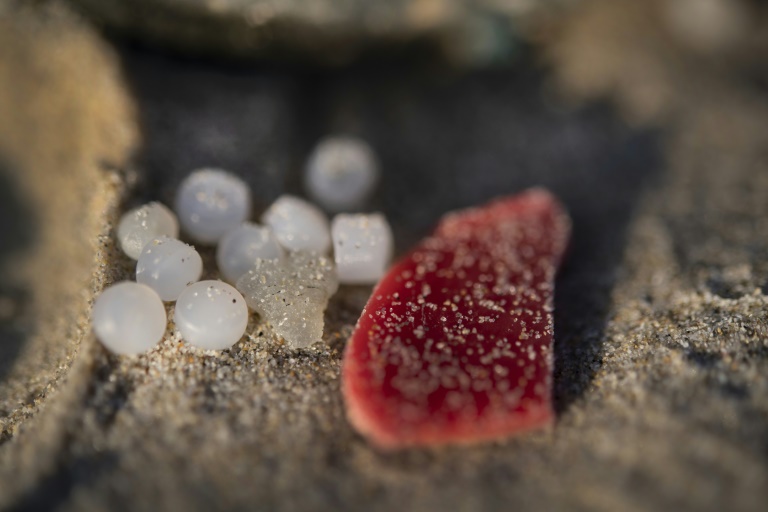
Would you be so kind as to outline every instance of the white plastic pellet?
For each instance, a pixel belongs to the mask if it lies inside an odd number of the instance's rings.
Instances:
[[[321,254],[327,253],[331,246],[330,228],[328,220],[324,213],[314,205],[297,197],[289,195],[283,195],[276,200],[264,213],[261,218],[262,223],[271,228],[281,246],[290,251],[311,251]]]
[[[248,322],[248,308],[242,295],[232,286],[220,281],[207,280],[198,282],[186,288],[177,299],[174,316],[175,323],[185,342],[198,348],[218,350],[229,348],[243,336]]]
[[[219,269],[226,280],[233,283],[253,266],[257,259],[282,259],[285,255],[284,251],[277,241],[276,237],[270,228],[251,223],[244,223],[225,235],[219,242],[216,255]]]
[[[201,257],[195,248],[176,239],[167,237],[161,237],[153,240],[147,244],[138,260],[136,270],[136,281],[145,284],[155,290],[163,301],[175,301],[181,292],[189,285],[198,281],[202,274],[203,266]]]
[[[95,335],[107,349],[118,354],[137,354],[148,351],[157,345],[165,333],[167,324],[166,312],[163,304],[156,292],[146,285],[127,281],[118,283],[104,290],[94,303],[92,314],[92,324]]]
[[[135,260],[139,258],[144,247],[148,242],[159,236],[178,237],[179,233],[179,225],[175,215],[165,206],[157,202],[152,202],[127,212],[121,217],[117,232],[119,242],[122,249],[128,256]]]
[[[305,172],[305,187],[310,197],[329,211],[338,212],[359,209],[371,195],[379,179],[378,165],[374,153],[368,144],[358,138],[337,136],[325,138],[319,142],[309,157]]]
[[[334,254],[339,282],[346,284],[375,284],[385,273],[392,257],[393,249],[393,237],[390,226],[383,214],[339,214],[332,220],[332,235],[334,247]]]
[[[181,184],[176,195],[176,209],[182,229],[195,241],[207,244],[215,244],[228,232],[247,220],[251,211],[251,195],[247,184],[233,174],[217,169],[204,169],[193,172]]]

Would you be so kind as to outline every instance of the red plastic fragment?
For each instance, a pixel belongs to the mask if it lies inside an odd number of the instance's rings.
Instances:
[[[379,446],[394,448],[403,446],[474,442],[502,437],[550,424],[554,418],[552,405],[553,335],[553,280],[570,236],[570,219],[552,194],[542,189],[532,189],[516,196],[497,200],[485,206],[445,215],[435,232],[390,270],[373,292],[346,349],[343,365],[343,391],[349,418],[354,427]]]

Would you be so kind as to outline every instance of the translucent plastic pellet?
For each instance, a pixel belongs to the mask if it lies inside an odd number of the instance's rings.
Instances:
[[[327,257],[303,253],[294,253],[284,260],[258,260],[251,270],[237,281],[237,287],[243,294],[249,306],[271,325],[276,334],[281,337],[293,348],[301,348],[306,347],[322,339],[324,323],[324,315],[330,296],[339,288],[332,261]]]
[[[288,258],[293,274],[298,279],[304,281],[309,287],[320,287],[324,289],[330,298],[337,292],[339,284],[337,272],[332,259],[316,253],[302,251],[291,253]]]
[[[335,259],[339,281],[344,284],[375,284],[384,274],[390,262],[393,251],[393,238],[391,229],[385,217],[381,214],[339,214],[332,221],[332,235]]]
[[[165,307],[156,292],[146,285],[125,281],[116,284],[104,290],[94,303],[92,314],[92,324],[95,335],[106,348],[115,353],[128,355],[143,353],[155,347],[162,338],[166,330],[167,322]]]
[[[219,243],[216,256],[219,269],[226,280],[233,283],[253,266],[257,259],[282,259],[286,254],[278,243],[274,234],[270,228],[251,223],[244,223],[226,234]]]
[[[219,169],[204,169],[193,172],[181,184],[176,195],[176,209],[182,229],[195,241],[207,244],[215,244],[229,231],[235,228],[249,218],[251,211],[251,195],[247,184],[235,175]]]
[[[175,301],[181,292],[189,285],[199,280],[202,274],[203,266],[201,257],[195,248],[176,239],[167,237],[159,237],[147,244],[138,260],[136,270],[136,281],[151,287],[157,292],[163,301]]]
[[[331,247],[330,226],[327,218],[324,213],[313,204],[294,196],[284,195],[277,199],[264,213],[261,218],[262,223],[271,228],[281,246],[290,251],[311,251],[321,254],[327,253]]]
[[[139,258],[144,247],[147,243],[157,237],[164,236],[175,238],[179,236],[179,225],[175,215],[165,206],[157,202],[152,202],[132,210],[123,215],[118,225],[117,234],[120,245],[125,254],[135,260]]]
[[[248,309],[242,295],[230,285],[221,281],[208,280],[198,282],[186,288],[177,299],[174,315],[174,321],[184,341],[190,345],[205,349],[221,350],[231,347],[244,335],[248,320]]]
[[[379,177],[378,165],[374,153],[368,144],[358,138],[337,136],[325,138],[319,142],[309,157],[305,172],[305,187],[310,197],[329,211],[337,212],[358,209],[364,205],[377,185]]]

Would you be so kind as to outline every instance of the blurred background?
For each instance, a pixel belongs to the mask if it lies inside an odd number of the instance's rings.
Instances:
[[[768,499],[768,200],[768,3],[761,0],[209,0],[0,0],[0,508],[11,510],[439,510],[763,510]],[[345,341],[370,290],[347,290],[335,298],[327,318],[328,345],[294,353],[259,334],[244,346],[215,356],[190,352],[183,360],[162,351],[130,361],[108,356],[93,341],[87,320],[92,299],[104,285],[129,276],[133,269],[114,246],[114,220],[128,208],[153,199],[170,204],[179,181],[196,167],[221,167],[241,175],[252,186],[257,214],[281,193],[303,194],[303,164],[316,141],[329,134],[353,134],[372,144],[384,174],[369,210],[383,210],[393,224],[398,251],[408,250],[446,212],[540,184],[563,199],[574,220],[573,248],[557,282],[555,398],[559,417],[554,429],[490,445],[381,454],[354,433],[346,422],[339,392],[339,364]]]

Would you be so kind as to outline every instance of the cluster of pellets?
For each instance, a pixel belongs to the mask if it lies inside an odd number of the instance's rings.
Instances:
[[[164,336],[168,325],[164,302],[175,302],[173,321],[185,343],[204,349],[225,350],[241,339],[247,327],[250,308],[270,324],[275,334],[297,349],[321,340],[326,306],[340,284],[374,284],[384,275],[393,253],[393,237],[388,222],[382,214],[340,213],[362,208],[374,189],[379,175],[376,159],[366,142],[347,137],[332,137],[321,141],[309,157],[305,172],[305,186],[310,197],[324,209],[296,196],[282,195],[260,215],[260,224],[249,222],[251,215],[251,194],[247,184],[235,175],[216,169],[195,170],[180,185],[175,200],[175,213],[156,201],[127,212],[118,223],[117,238],[124,253],[136,261],[136,281],[124,281],[107,287],[94,303],[91,322],[96,336],[108,350],[120,354],[137,354],[153,349]],[[216,247],[216,260],[222,280],[202,280],[203,262],[195,247],[179,240],[180,232],[192,243]],[[331,223],[323,210],[335,213]]]

